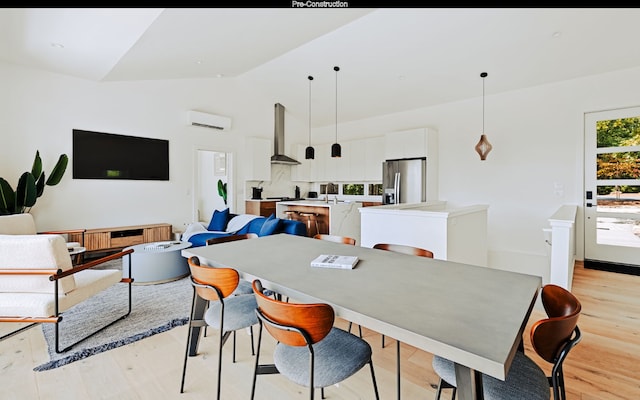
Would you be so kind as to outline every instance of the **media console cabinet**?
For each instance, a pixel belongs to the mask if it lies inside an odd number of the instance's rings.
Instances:
[[[84,238],[83,242],[87,252],[102,252],[119,250],[123,248],[140,244],[147,243],[172,240],[172,225],[167,223],[154,224],[118,227],[91,229],[87,229],[84,233]]]

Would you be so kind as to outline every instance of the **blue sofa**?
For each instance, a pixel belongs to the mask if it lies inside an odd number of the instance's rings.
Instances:
[[[208,226],[198,223],[191,224],[184,233],[182,239],[184,241],[189,241],[193,247],[197,247],[205,245],[207,239],[214,238],[236,234],[254,233],[260,236],[282,233],[303,236],[307,236],[307,229],[305,224],[299,221],[276,218],[273,214],[268,217],[257,216],[246,214],[237,214],[229,213],[228,209],[221,211],[215,211]]]

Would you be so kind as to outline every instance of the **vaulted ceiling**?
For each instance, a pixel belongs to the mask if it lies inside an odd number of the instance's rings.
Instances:
[[[335,123],[337,85],[341,122],[482,96],[481,72],[489,72],[485,82],[486,95],[640,66],[640,53],[637,49],[637,40],[640,36],[640,8],[569,8],[565,9],[477,8],[298,9],[284,8],[235,9],[231,8],[59,8],[0,8],[0,60],[25,66],[100,82],[144,80],[209,78],[216,79],[241,79],[270,98],[285,105],[288,111],[307,117],[309,96],[309,75],[314,76],[312,86],[313,126],[323,126]],[[333,66],[341,67],[337,74]]]

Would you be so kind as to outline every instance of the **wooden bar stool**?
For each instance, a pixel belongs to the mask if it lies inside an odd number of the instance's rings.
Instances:
[[[298,212],[294,210],[285,210],[284,213],[287,217],[288,220],[293,220],[295,219],[294,216],[299,213]]]
[[[314,235],[319,234],[319,228],[317,219],[318,215],[318,213],[310,212],[301,212],[298,214],[302,217],[307,217],[307,232],[309,237],[313,237]],[[315,228],[315,232],[312,233],[312,226],[316,227]]]

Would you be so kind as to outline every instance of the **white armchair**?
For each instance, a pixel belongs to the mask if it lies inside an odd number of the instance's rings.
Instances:
[[[134,250],[124,251],[82,264],[73,266],[64,238],[57,234],[27,234],[36,228],[31,217],[31,228],[28,223],[29,218],[12,216],[0,216],[0,322],[31,323],[1,337],[2,341],[39,323],[55,323],[55,351],[60,353],[65,351],[96,333],[92,332],[83,338],[72,338],[75,342],[66,344],[61,351],[59,329],[64,311],[117,283],[121,282],[129,285],[128,310],[125,315],[105,324],[104,327],[128,316],[131,311],[131,285],[134,279],[124,278],[121,269],[91,269],[107,261],[129,256]],[[15,229],[13,234],[8,234],[10,224]],[[128,264],[131,269],[131,258]]]

